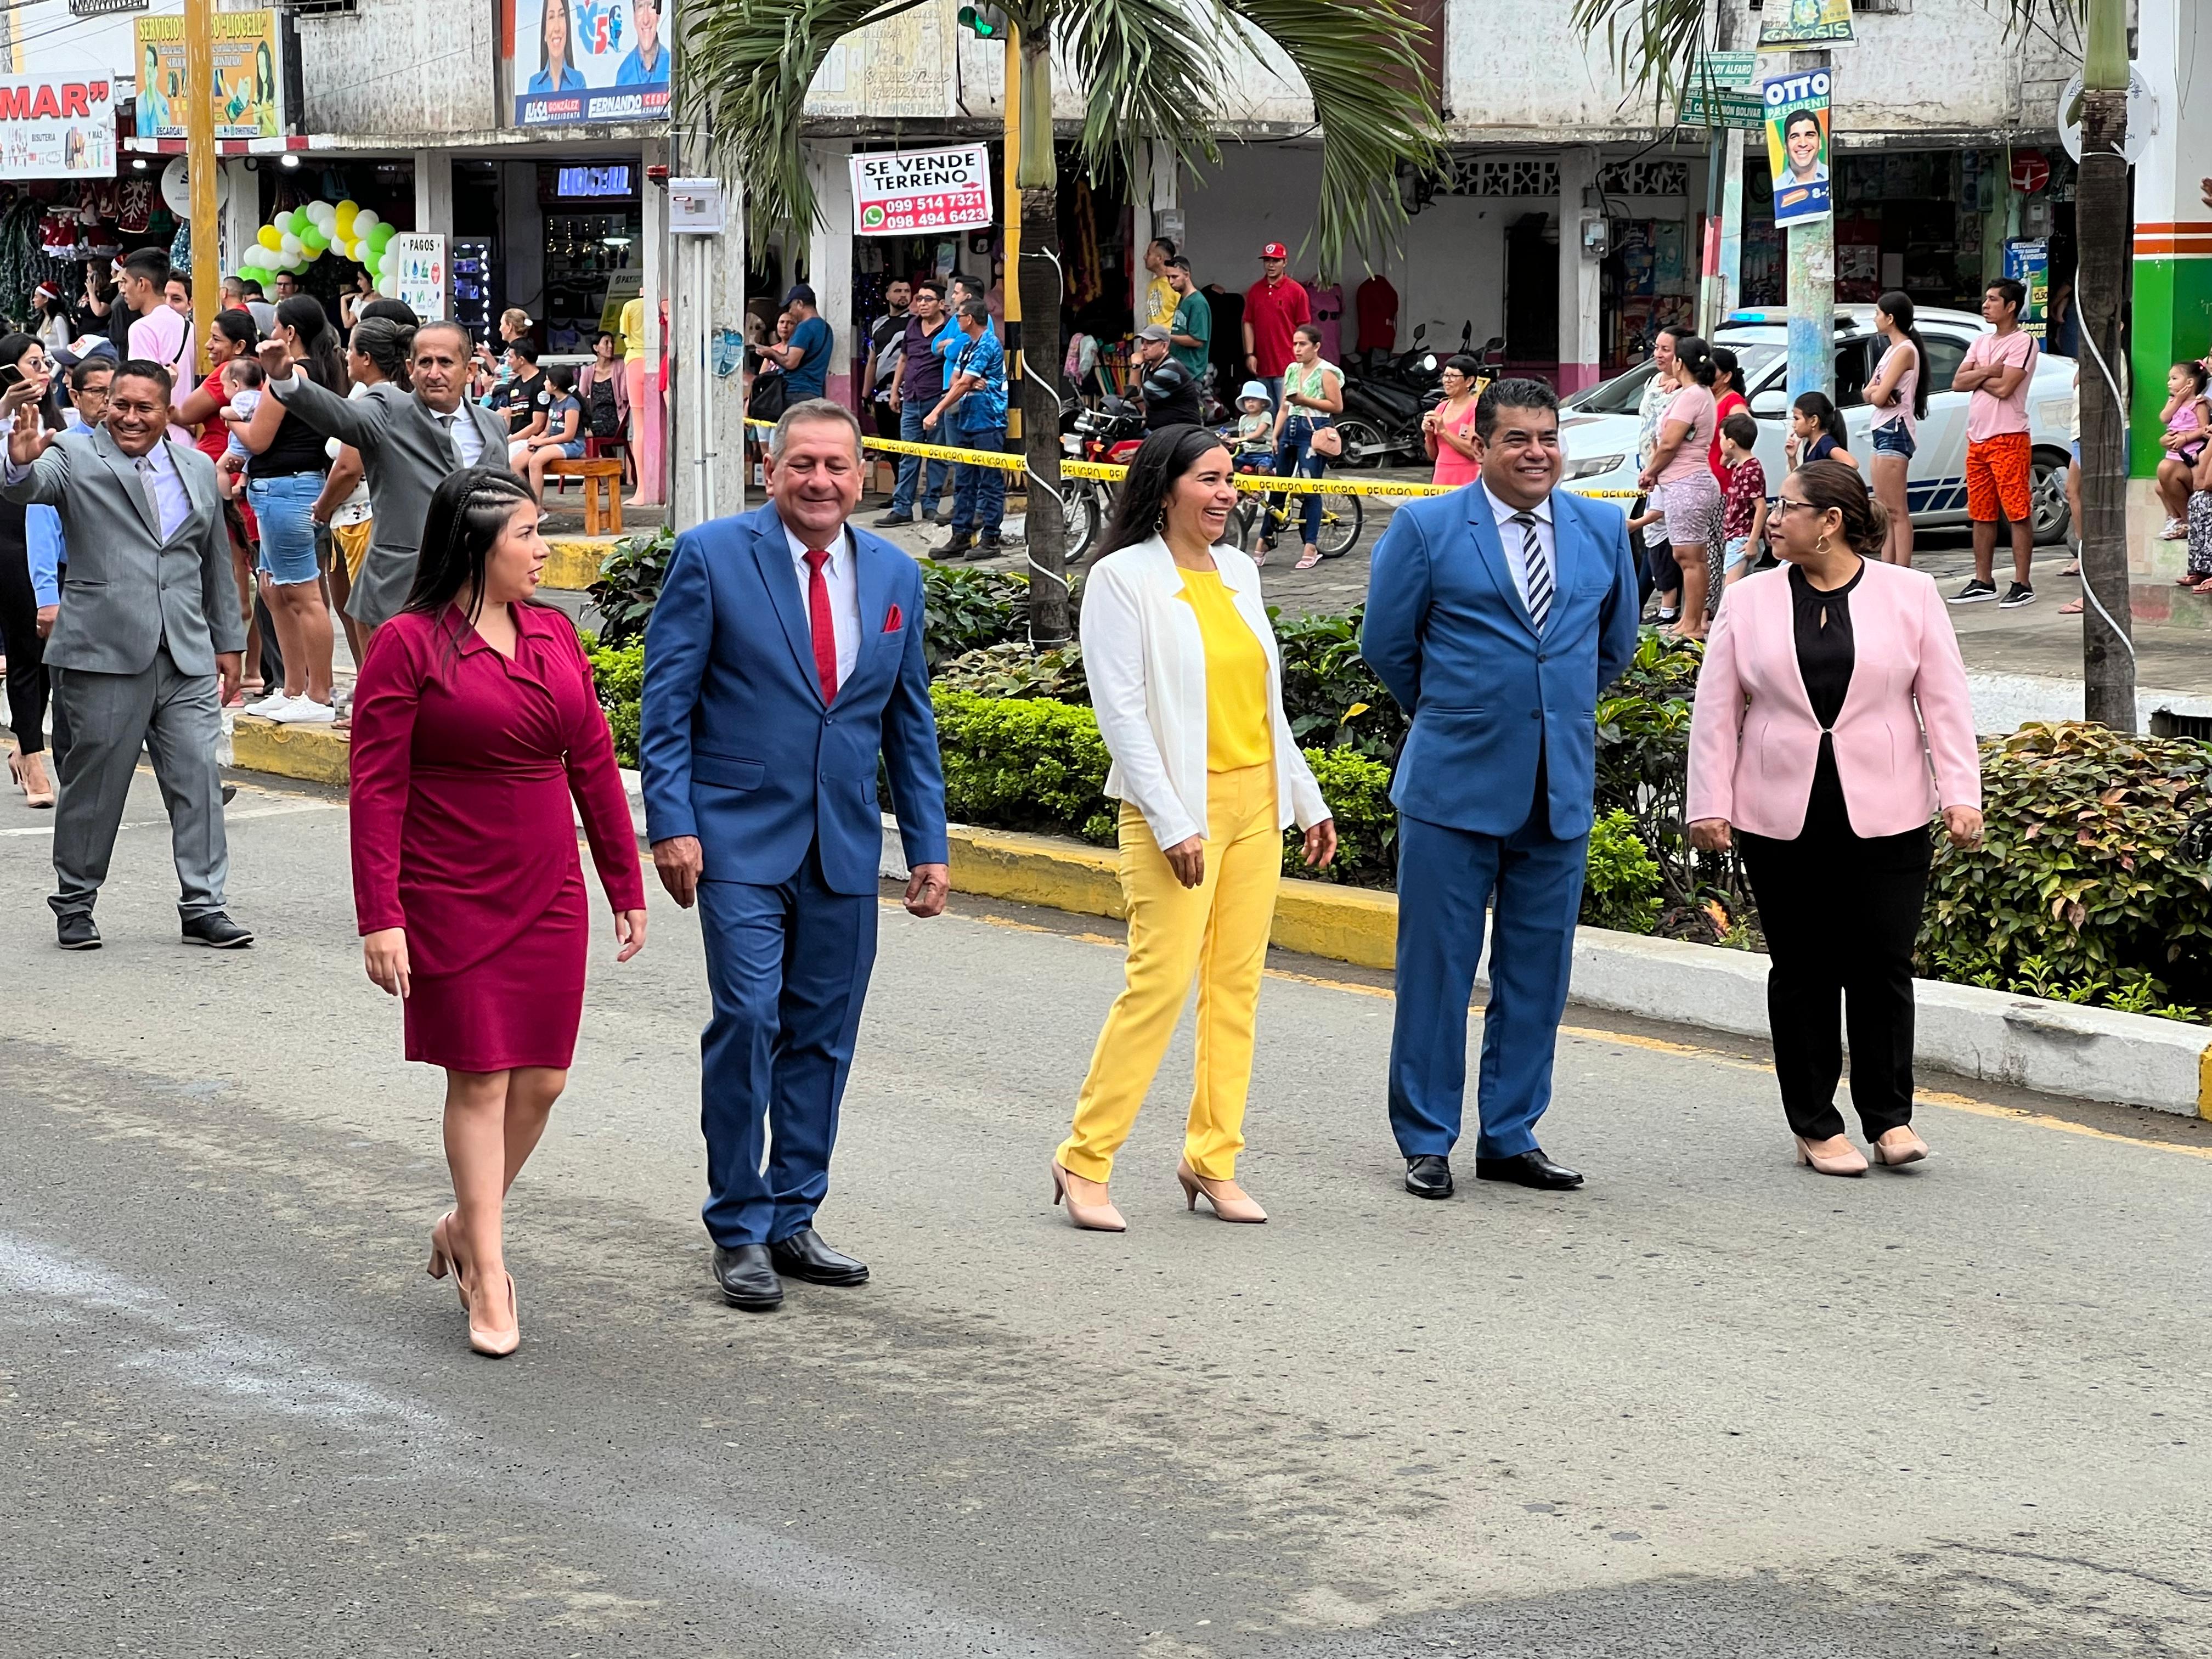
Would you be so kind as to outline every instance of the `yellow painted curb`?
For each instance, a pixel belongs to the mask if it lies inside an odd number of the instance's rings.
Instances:
[[[603,562],[614,550],[617,538],[559,538],[547,540],[548,557],[540,580],[543,586],[559,590],[579,591],[587,589],[599,579]]]
[[[2199,1058],[2199,1089],[2197,1106],[2197,1115],[2203,1119],[2212,1120],[2212,1045],[2208,1045]]]
[[[950,830],[951,879],[955,892],[1029,903],[1073,913],[1120,918],[1124,912],[1115,851],[1052,837],[955,825]],[[1394,968],[1396,902],[1395,894],[1306,880],[1285,879],[1279,891],[1270,942],[1279,948],[1375,969]]]
[[[233,767],[343,788],[349,781],[349,740],[345,733],[329,727],[281,724],[242,714],[235,718],[232,735]]]

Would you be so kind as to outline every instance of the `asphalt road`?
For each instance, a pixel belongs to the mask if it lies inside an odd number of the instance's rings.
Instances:
[[[2004,1655],[2060,1659],[2212,1652],[2212,1434],[2195,1428],[2206,1401],[2212,1127],[2126,1112],[1951,1096],[1923,1114],[1939,1158],[1913,1172],[1838,1182],[1796,1170],[1760,1059],[1571,1017],[1546,1145],[1592,1176],[1573,1196],[1478,1188],[1431,1205],[1399,1192],[1379,1097],[1391,1004],[1371,976],[1292,962],[1268,982],[1245,1177],[1273,1221],[1236,1229],[1184,1212],[1172,1177],[1188,1047],[1178,1046],[1115,1182],[1127,1236],[1079,1235],[1049,1207],[1046,1165],[1120,969],[1114,943],[1041,916],[975,907],[927,924],[890,908],[823,1232],[875,1265],[864,1290],[795,1288],[780,1316],[738,1315],[711,1292],[700,1227],[695,1042],[705,1006],[696,921],[657,902],[649,949],[623,969],[598,959],[574,1085],[510,1213],[525,1346],[509,1362],[472,1358],[450,1291],[422,1276],[427,1227],[446,1206],[434,1073],[401,1062],[397,1010],[361,976],[350,918],[343,812],[325,798],[246,788],[233,810],[234,909],[263,939],[236,956],[179,947],[155,792],[141,781],[92,956],[52,950],[42,822],[0,800],[0,944],[12,1017],[0,1106],[0,1655],[73,1656],[1723,1656]]]

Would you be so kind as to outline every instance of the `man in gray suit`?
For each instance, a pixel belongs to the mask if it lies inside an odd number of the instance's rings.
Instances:
[[[101,940],[93,916],[142,746],[149,750],[171,820],[184,942],[222,949],[250,945],[253,936],[224,913],[227,852],[217,753],[222,702],[239,687],[243,638],[214,468],[204,453],[167,437],[173,386],[161,364],[132,359],[116,369],[105,422],[93,430],[58,434],[43,430],[35,403],[15,409],[0,495],[58,509],[70,554],[62,602],[46,653],[72,739],[60,764],[61,788],[53,840],[58,944],[64,949],[98,949]]]
[[[466,399],[471,342],[459,324],[433,321],[416,330],[408,358],[412,392],[388,381],[373,385],[352,399],[337,396],[295,371],[281,343],[265,342],[259,349],[270,394],[310,428],[356,448],[361,454],[373,511],[374,540],[346,607],[349,614],[371,630],[401,611],[413,582],[422,525],[431,495],[446,477],[464,466],[509,469],[506,422]]]

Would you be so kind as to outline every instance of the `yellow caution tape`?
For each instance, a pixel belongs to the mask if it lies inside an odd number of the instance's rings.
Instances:
[[[1343,495],[1404,498],[1449,495],[1462,487],[1386,480],[1364,481],[1340,477],[1308,478],[1238,473],[1234,481],[1238,489],[1254,493]],[[908,454],[957,464],[988,466],[1012,472],[1025,472],[1028,463],[1022,455],[863,436],[863,448],[886,453]],[[1127,468],[1122,465],[1061,459],[1059,467],[1062,477],[1114,483],[1125,477]],[[1569,491],[1590,499],[1638,500],[1642,491],[1578,489],[1568,484]],[[764,430],[772,429],[773,422],[748,420],[747,426]]]

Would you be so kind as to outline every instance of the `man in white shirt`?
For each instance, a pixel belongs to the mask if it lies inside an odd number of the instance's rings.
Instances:
[[[1389,1117],[1414,1196],[1444,1200],[1455,1191],[1448,1158],[1462,1132],[1468,1001],[1487,927],[1492,939],[1479,1107],[1477,1177],[1559,1191],[1580,1187],[1583,1176],[1546,1158],[1534,1131],[1549,1103],[1557,1026],[1564,1011],[1592,816],[1596,698],[1633,658],[1639,592],[1624,517],[1617,507],[1557,489],[1564,469],[1556,393],[1540,380],[1496,381],[1477,404],[1482,474],[1478,489],[1407,503],[1394,517],[1374,555],[1360,652],[1413,720],[1395,772],[1391,799],[1400,812],[1397,1001],[1389,1082]]]

